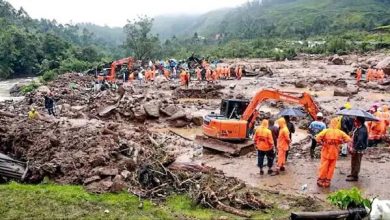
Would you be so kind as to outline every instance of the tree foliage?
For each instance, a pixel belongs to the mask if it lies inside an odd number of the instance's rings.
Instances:
[[[153,23],[153,19],[146,16],[139,16],[138,19],[134,19],[133,21],[128,20],[128,22],[124,28],[126,35],[125,47],[133,54],[135,58],[142,60],[156,58],[158,54],[160,43],[158,36],[151,34],[151,30]]]

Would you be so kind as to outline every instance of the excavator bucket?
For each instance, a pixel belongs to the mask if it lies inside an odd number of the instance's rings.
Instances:
[[[253,141],[249,140],[248,140],[244,142],[237,143],[227,142],[213,138],[209,138],[206,136],[199,136],[199,135],[195,137],[195,142],[200,145],[205,149],[215,151],[226,153],[232,156],[241,156],[255,150],[254,143]]]

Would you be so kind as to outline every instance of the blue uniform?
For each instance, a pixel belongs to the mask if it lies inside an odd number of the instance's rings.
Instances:
[[[326,126],[324,122],[318,121],[314,121],[310,124],[309,129],[310,133],[314,136],[321,132],[322,130],[326,129]]]

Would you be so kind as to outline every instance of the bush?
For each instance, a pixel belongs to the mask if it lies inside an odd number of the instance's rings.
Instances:
[[[355,187],[351,188],[353,189],[345,190],[340,190],[333,193],[328,196],[328,200],[329,200],[331,204],[335,205],[342,209],[346,209],[350,207],[366,207],[370,209],[371,209],[371,204],[370,200],[367,199],[362,196],[360,191]]]
[[[88,62],[79,60],[75,58],[68,58],[60,62],[59,72],[60,74],[68,72],[81,72],[86,70],[90,68],[91,66],[92,65]]]
[[[37,82],[33,81],[32,82],[26,85],[22,86],[20,91],[21,91],[22,94],[26,94],[35,90],[39,87],[39,84]]]
[[[41,78],[42,80],[42,81],[46,82],[56,79],[58,75],[54,70],[51,70],[47,71],[43,74]]]

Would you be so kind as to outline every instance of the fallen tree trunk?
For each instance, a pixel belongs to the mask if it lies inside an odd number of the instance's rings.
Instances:
[[[311,219],[344,219],[348,217],[352,217],[356,216],[361,217],[357,219],[361,219],[364,218],[367,214],[365,208],[357,208],[353,209],[337,211],[333,211],[313,212],[295,212],[291,213],[291,218],[292,220]]]
[[[248,213],[243,211],[226,205],[219,201],[217,201],[217,204],[215,208],[219,210],[223,211],[236,215],[247,218],[250,218],[251,216],[252,215]]]

